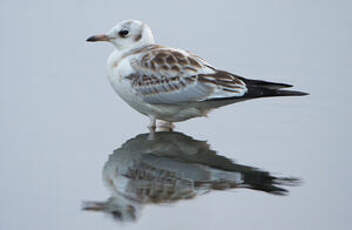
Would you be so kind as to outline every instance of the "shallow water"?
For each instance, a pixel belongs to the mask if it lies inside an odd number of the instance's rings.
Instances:
[[[180,1],[170,9],[170,3],[145,1],[136,7],[136,3],[112,1],[97,2],[80,0],[55,2],[41,1],[20,2],[5,0],[0,2],[0,141],[0,229],[114,229],[121,226],[127,229],[210,229],[219,228],[262,229],[349,229],[352,223],[350,170],[351,156],[351,99],[352,21],[350,1],[293,1],[255,1],[235,2],[218,1],[200,6],[198,2]],[[176,124],[176,133],[162,134],[162,138],[152,142],[144,141],[148,119],[131,109],[114,93],[106,79],[105,62],[112,49],[108,44],[89,44],[83,41],[90,35],[107,31],[114,23],[127,18],[138,18],[150,24],[158,41],[163,44],[187,49],[205,58],[215,66],[247,77],[290,83],[312,95],[303,97],[258,99],[225,107],[210,114],[209,118],[199,118]],[[97,211],[84,211],[81,207]]]

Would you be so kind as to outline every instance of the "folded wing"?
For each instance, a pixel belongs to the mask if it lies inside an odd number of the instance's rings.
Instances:
[[[178,103],[197,102],[214,99],[241,97],[247,92],[246,84],[240,79],[235,76],[225,72],[217,70],[200,58],[182,50],[163,48],[151,49],[133,58],[130,63],[134,70],[132,74],[127,77],[131,82],[133,88],[146,102],[156,104],[171,104]]]

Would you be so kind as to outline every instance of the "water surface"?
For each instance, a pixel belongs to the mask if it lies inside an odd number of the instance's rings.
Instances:
[[[24,1],[0,0],[0,7],[0,205],[0,229],[114,229],[121,227],[128,229],[212,229],[227,228],[252,229],[349,229],[352,224],[350,166],[352,159],[351,137],[352,33],[351,1],[281,1],[269,0],[196,2],[188,1],[167,2],[163,1],[46,1],[42,0]],[[147,143],[147,148],[128,149],[135,154],[126,153],[127,141],[147,132],[148,119],[127,106],[112,90],[106,78],[106,59],[113,48],[107,44],[89,44],[84,41],[90,35],[108,31],[116,22],[129,18],[141,19],[151,26],[159,43],[189,50],[207,60],[216,67],[248,77],[290,83],[312,95],[304,97],[261,99],[231,105],[211,113],[209,117],[190,120],[176,125],[176,137],[165,144],[137,142],[137,147]],[[82,202],[107,202],[117,196],[111,190],[119,180],[125,180],[125,184],[117,189],[124,195],[139,191],[140,181],[144,184],[135,209],[136,221],[127,222],[117,221],[107,212],[82,211]],[[303,181],[299,186],[289,186],[280,179],[294,177]],[[267,188],[286,189],[285,195],[274,195],[262,190]],[[131,169],[124,169],[131,161],[130,157],[139,157]],[[114,161],[115,157],[126,156],[126,164]],[[176,202],[169,202],[167,194],[177,197],[183,194]],[[155,205],[159,193],[163,195],[160,203]],[[155,184],[159,189],[147,190]],[[113,175],[106,168],[118,171]],[[111,178],[112,184],[105,177]]]

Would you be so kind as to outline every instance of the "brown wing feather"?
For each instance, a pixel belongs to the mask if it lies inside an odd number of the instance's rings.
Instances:
[[[129,63],[137,71],[129,76],[133,87],[137,93],[141,94],[146,102],[153,103],[175,103],[182,102],[201,101],[216,98],[239,97],[243,95],[247,90],[244,82],[228,73],[217,70],[201,59],[196,56],[181,50],[159,47],[154,49],[150,48],[141,55],[139,55]]]

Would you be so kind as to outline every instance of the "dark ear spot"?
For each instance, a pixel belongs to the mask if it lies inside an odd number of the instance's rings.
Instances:
[[[142,38],[142,34],[141,33],[137,35],[134,40],[137,42]]]

